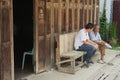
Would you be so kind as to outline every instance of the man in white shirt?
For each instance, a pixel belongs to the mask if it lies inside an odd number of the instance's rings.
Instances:
[[[104,63],[106,62],[103,60],[105,53],[105,44],[106,42],[102,40],[99,32],[99,27],[100,29],[99,25],[95,24],[94,27],[93,32],[92,30],[89,34],[90,39],[99,45],[99,49],[101,53],[101,59],[98,60],[98,62],[103,64]]]
[[[86,28],[81,29],[78,33],[75,38],[74,46],[75,50],[80,51],[86,51],[87,52],[85,56],[84,57],[84,63],[86,67],[89,67],[89,64],[87,63],[92,62],[90,60],[93,55],[95,54],[96,50],[97,48],[98,50],[98,45],[89,39],[88,31],[89,32],[91,32],[93,28],[93,24],[89,23],[84,27]]]

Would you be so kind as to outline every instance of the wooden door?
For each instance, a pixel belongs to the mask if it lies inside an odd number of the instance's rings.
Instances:
[[[14,80],[14,62],[13,47],[13,20],[12,16],[13,18],[12,12],[12,8],[13,10],[12,5],[12,0],[0,0],[0,80]]]
[[[49,33],[47,33],[47,29],[45,21],[46,19],[45,13],[46,11],[45,7],[46,9],[45,5],[45,3],[46,5],[45,0],[35,0],[34,5],[34,42],[35,54],[34,59],[35,57],[35,65],[34,69],[36,73],[37,73],[47,70],[49,67],[50,69],[51,61],[50,56],[51,50],[50,52],[51,37],[50,39],[51,35],[50,35],[51,33],[49,28]]]

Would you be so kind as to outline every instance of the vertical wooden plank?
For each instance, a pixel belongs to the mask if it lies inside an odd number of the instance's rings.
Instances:
[[[96,24],[100,23],[99,22],[99,7],[97,7],[96,10]]]
[[[59,5],[58,18],[58,23],[59,21],[58,26],[58,30],[60,34],[61,32],[61,22],[62,24],[61,19],[61,10],[62,2],[61,4],[62,0],[59,0]]]
[[[46,51],[45,62],[45,66],[46,70],[50,70],[51,66],[52,68],[54,64],[53,65],[54,61],[54,57],[53,59],[54,56],[54,52],[53,51],[54,47],[53,49],[54,45],[53,47],[54,43],[52,46],[51,43],[53,43],[54,39],[53,41],[52,36],[47,36],[46,39]]]
[[[77,30],[79,30],[80,22],[80,7],[79,3],[80,5],[80,0],[78,0],[77,5]]]
[[[82,27],[86,26],[85,25],[85,0],[84,0],[82,4],[83,4],[83,19],[82,17],[83,22],[82,25],[83,23]]]
[[[96,24],[100,23],[99,22],[99,0],[97,0],[97,5],[96,9],[97,7],[96,14]]]
[[[93,15],[94,13],[94,9],[93,6],[94,8],[93,4],[93,0],[91,0],[91,21],[93,24],[94,20],[93,22],[94,18],[93,16],[95,15]]]
[[[84,21],[83,28],[86,24],[87,20],[87,0],[84,0],[84,5],[83,16],[84,14],[83,21]]]
[[[91,5],[90,12],[90,21],[92,24],[92,14],[93,10],[92,12],[93,6],[92,8],[93,2],[93,0],[91,0],[90,4],[91,2],[90,7]]]
[[[74,17],[75,13],[75,0],[72,0],[72,33],[74,30],[74,21],[75,15]]]
[[[68,29],[70,33],[72,30],[72,10],[70,6],[69,8],[69,29]]]
[[[58,6],[59,6],[58,3],[59,5],[58,1],[56,4],[55,2],[54,9],[54,33],[57,34],[58,32],[58,9],[59,11]]]
[[[51,37],[48,37],[51,39],[50,42],[51,40],[50,45],[51,48],[50,49],[50,54],[52,54],[50,56],[51,60],[50,58],[51,62],[50,61],[52,67],[54,65],[54,2],[55,1],[51,0]],[[51,45],[52,43],[53,45]],[[47,50],[49,51],[49,49]],[[47,46],[47,45],[46,44],[46,46]],[[46,57],[46,59],[47,59],[47,58]],[[48,64],[49,66],[49,63]],[[49,53],[49,52],[48,52],[48,53]]]
[[[85,6],[84,13],[84,28],[87,23],[87,6]]]
[[[11,68],[11,76],[12,80],[14,80],[14,44],[13,31],[13,0],[10,0],[10,12],[11,10],[10,15],[10,34],[11,38],[10,36],[11,40],[10,38],[11,42],[11,65],[12,63]]]
[[[34,64],[35,62],[34,69],[35,73],[38,73],[38,35],[37,37],[38,33],[38,30],[37,32],[38,28],[37,25],[38,27],[38,18],[37,20],[38,14],[38,0],[34,0],[34,14],[33,12],[34,16],[34,49],[35,47],[34,51],[35,55],[34,53]]]
[[[0,34],[0,38],[1,36],[0,41],[0,46],[1,44],[0,49],[1,52],[0,53],[1,58],[0,56],[0,63],[1,61],[0,66],[0,76],[1,80],[14,80],[14,59],[13,44],[13,20],[12,16],[13,18],[12,11],[13,11],[12,4],[12,0],[8,0],[3,2],[2,0],[0,3],[0,16],[1,14],[0,21],[1,21],[0,26],[0,31],[1,29]]]
[[[2,44],[1,39],[2,38],[1,35],[2,29],[1,31],[2,21],[2,2],[0,2],[0,45]],[[1,53],[2,49],[1,51],[2,47],[0,46],[0,80],[2,80],[2,51]]]
[[[45,70],[45,59],[46,55],[45,57],[46,54],[44,50],[46,48],[45,45],[45,37],[43,36],[39,36],[39,39],[38,44],[39,42],[38,47],[38,62],[37,60],[38,64],[38,69],[37,73],[41,72]]]
[[[87,2],[86,7],[86,17],[87,15],[86,20],[86,24],[89,23],[89,0],[87,0],[86,4]]]
[[[44,25],[45,29],[45,48],[44,46],[45,50],[45,54],[44,52],[45,56],[45,60],[44,58],[45,62],[45,66],[46,70],[50,69],[51,63],[51,32],[53,28],[52,23],[53,25],[53,20],[51,15],[53,12],[52,11],[53,3],[52,5],[52,0],[50,0],[46,2],[46,6],[44,7],[46,7],[45,12],[45,27]]]
[[[62,4],[61,13],[61,23],[62,21],[61,26],[61,31],[62,33],[66,33],[66,11],[65,6],[66,6],[65,2],[67,1],[62,1],[61,6]]]
[[[78,8],[75,7],[74,12],[74,30],[75,32],[78,28]]]
[[[94,0],[94,24],[96,24],[96,13],[97,15],[96,10],[97,2],[96,4],[97,0]]]
[[[78,15],[80,15],[79,20],[80,18],[80,23],[79,21],[80,25],[79,28],[81,29],[83,26],[83,18],[84,16],[83,11],[84,9],[83,0],[80,0],[80,6],[79,4],[80,8],[80,11],[79,9],[80,14]]]
[[[37,25],[38,29],[37,32],[38,30],[38,36],[37,34],[38,38],[38,56],[37,54],[38,58],[38,73],[44,71],[45,67],[45,54],[46,56],[45,50],[46,46],[45,48],[45,41],[46,43],[45,39],[46,41],[45,36],[46,32],[45,31],[45,26],[44,17],[45,19],[44,14],[45,13],[44,6],[44,1],[42,0],[38,0],[38,7],[37,5],[38,9],[38,16],[37,14],[38,18],[37,17],[38,21],[38,27]]]
[[[68,31],[69,27],[68,29],[69,25],[69,0],[66,0],[66,32],[68,32]]]
[[[45,22],[46,18],[45,19],[46,15],[46,11],[45,6],[46,4],[44,0],[35,0],[34,9],[35,7],[34,11],[35,9],[34,13],[35,11],[34,15],[35,19],[34,26],[34,33],[35,31],[34,36],[34,42],[35,40],[34,44],[35,52],[34,51],[35,55],[35,58],[34,56],[35,60],[34,59],[35,63],[35,72],[37,73],[47,70],[46,65],[47,67],[47,63],[45,63],[49,60],[46,61],[46,56],[49,57],[49,55],[48,55],[46,50],[47,48],[46,44],[47,46],[47,34],[51,34],[51,30],[49,31],[46,30],[46,24],[45,26],[46,22],[45,24],[46,20]]]

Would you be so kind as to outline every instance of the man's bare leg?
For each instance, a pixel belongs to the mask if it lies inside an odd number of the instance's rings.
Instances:
[[[104,45],[100,45],[100,50],[101,56],[101,60],[103,60],[105,55],[105,46]]]

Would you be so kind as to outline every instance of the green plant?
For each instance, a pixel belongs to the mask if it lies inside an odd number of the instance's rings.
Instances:
[[[116,23],[112,22],[110,22],[109,25],[109,38],[110,40],[115,39],[117,40],[118,39],[117,36],[117,27]]]
[[[109,42],[110,42],[112,46],[116,46],[117,44],[118,37],[117,36],[117,24],[113,22],[110,22],[109,25]]]
[[[100,34],[102,39],[106,41],[108,40],[107,33],[107,26],[106,28],[107,24],[106,12],[105,8],[103,12],[100,16],[100,23],[99,21],[100,25]]]

